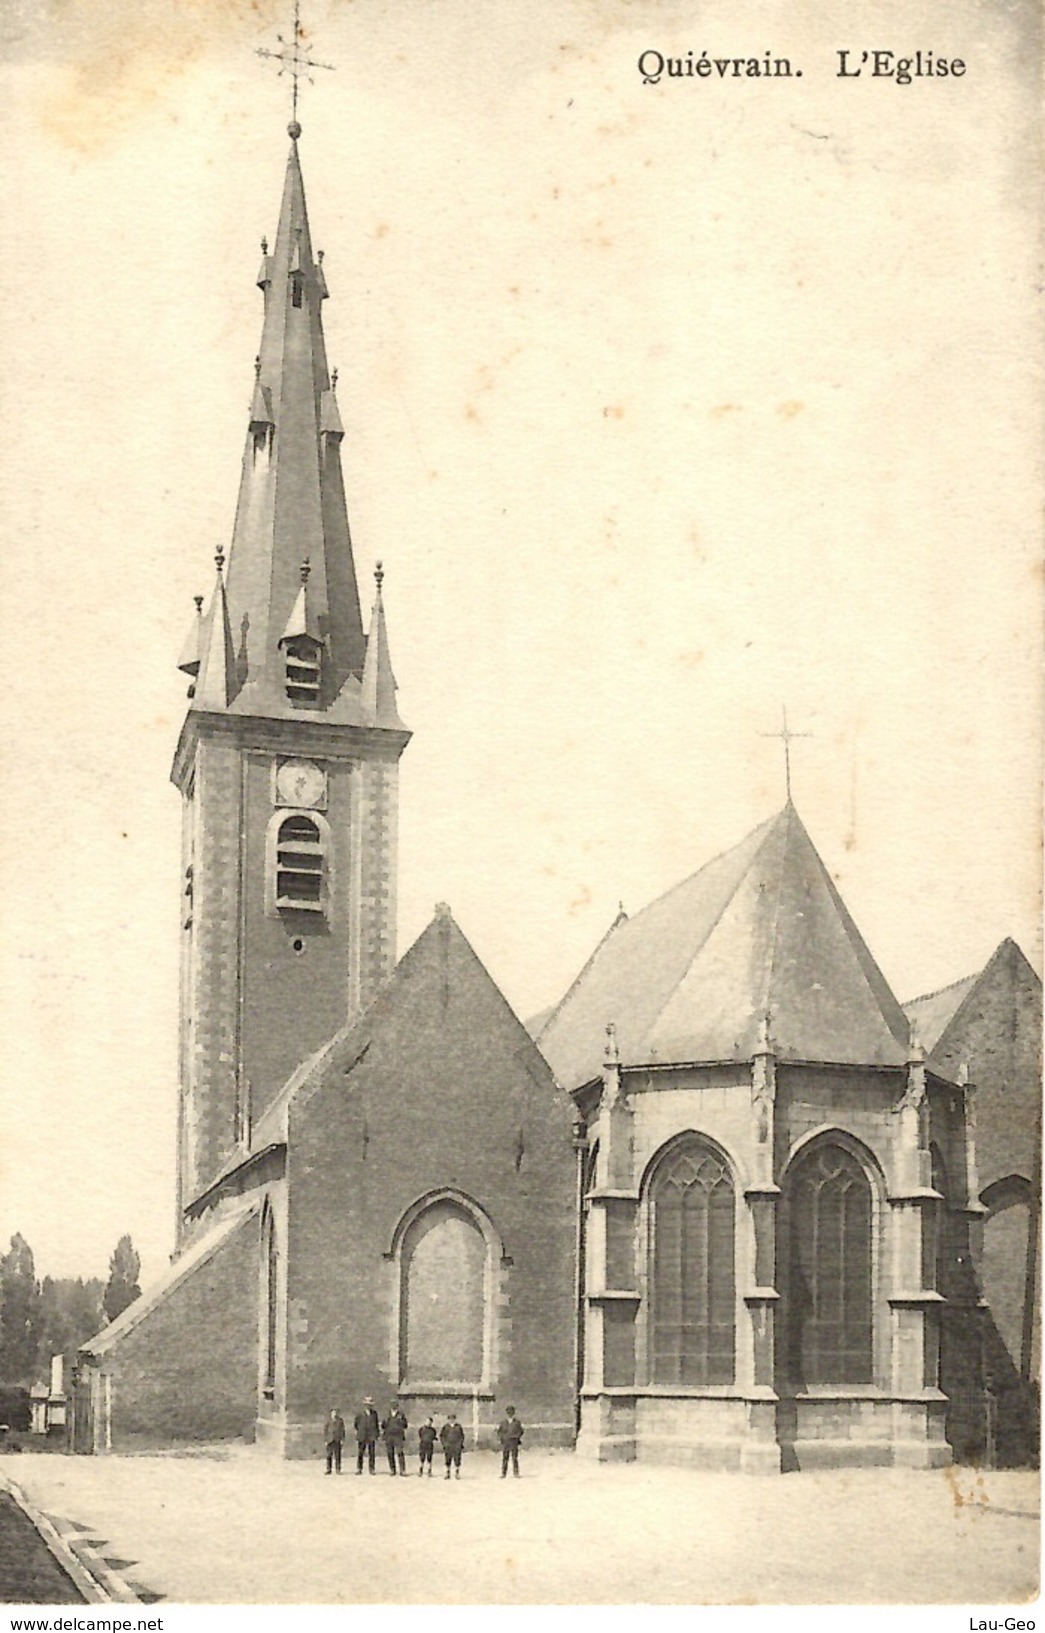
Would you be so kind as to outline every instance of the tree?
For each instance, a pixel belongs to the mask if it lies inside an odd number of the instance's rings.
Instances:
[[[119,1240],[110,1260],[110,1273],[103,1297],[103,1304],[106,1317],[110,1323],[139,1296],[141,1291],[138,1281],[140,1270],[140,1258],[134,1248],[130,1235],[124,1235]]]
[[[22,1236],[17,1233],[11,1237],[10,1251],[0,1259],[0,1382],[33,1384],[37,1365],[40,1312],[40,1289],[36,1279],[32,1250]]]
[[[55,1278],[44,1276],[41,1286],[41,1311],[38,1367],[42,1377],[53,1355],[73,1353],[106,1324],[102,1305],[103,1283],[99,1278]]]

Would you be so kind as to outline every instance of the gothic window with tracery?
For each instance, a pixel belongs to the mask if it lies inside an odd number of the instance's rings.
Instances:
[[[870,1183],[858,1159],[842,1145],[824,1141],[801,1157],[794,1166],[788,1186],[790,1210],[789,1301],[790,1364],[794,1380],[806,1384],[870,1383],[873,1379],[872,1312],[872,1196]]]
[[[652,1233],[652,1327],[651,1370],[653,1382],[703,1385],[731,1383],[735,1373],[735,1200],[733,1180],[725,1160],[709,1146],[690,1141],[663,1161],[656,1172],[651,1191]]]

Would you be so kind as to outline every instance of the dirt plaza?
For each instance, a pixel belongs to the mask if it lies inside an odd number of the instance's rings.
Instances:
[[[71,1522],[97,1542],[99,1553],[126,1561],[125,1577],[154,1597],[176,1604],[969,1604],[1021,1604],[1036,1596],[1039,1558],[1039,1480],[1035,1472],[848,1470],[770,1477],[718,1474],[646,1465],[600,1465],[565,1454],[526,1454],[521,1479],[500,1482],[498,1460],[490,1453],[467,1454],[460,1482],[418,1478],[412,1463],[406,1478],[356,1476],[351,1464],[341,1476],[325,1477],[319,1464],[273,1460],[246,1446],[208,1452],[111,1457],[22,1457],[4,1466],[32,1504],[57,1522]]]

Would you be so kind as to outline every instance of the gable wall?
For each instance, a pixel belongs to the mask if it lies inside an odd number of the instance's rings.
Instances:
[[[968,1062],[970,1079],[975,1086],[977,1164],[981,1189],[996,1179],[1015,1172],[1032,1179],[1037,1167],[1035,1141],[1041,1115],[1041,982],[1013,946],[976,985],[933,1051],[942,1061],[956,1070],[964,1057]]]
[[[310,1450],[331,1403],[350,1409],[368,1392],[382,1408],[399,1386],[396,1230],[408,1209],[429,1193],[448,1188],[461,1193],[485,1212],[512,1263],[496,1266],[496,1364],[491,1397],[478,1403],[482,1424],[496,1423],[511,1400],[529,1427],[528,1439],[570,1440],[573,1428],[575,1175],[571,1102],[557,1090],[523,1030],[449,921],[410,953],[373,1014],[368,1052],[353,1066],[359,1044],[334,1053],[317,1088],[304,1091],[291,1110],[288,1158],[288,1449]],[[474,1409],[459,1398],[405,1408],[413,1426],[425,1412],[455,1404],[467,1425]]]

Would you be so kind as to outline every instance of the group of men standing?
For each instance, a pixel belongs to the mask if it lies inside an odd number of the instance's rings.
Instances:
[[[366,1461],[370,1475],[375,1474],[377,1441],[383,1438],[391,1476],[405,1476],[405,1440],[408,1422],[397,1401],[392,1403],[387,1416],[381,1421],[371,1396],[366,1396],[354,1420],[357,1449],[357,1475],[361,1475]],[[464,1428],[452,1411],[438,1433],[431,1416],[418,1429],[419,1476],[431,1476],[435,1444],[438,1437],[444,1455],[446,1479],[459,1478],[464,1447]],[[509,1406],[497,1432],[502,1454],[501,1477],[506,1477],[510,1462],[514,1477],[519,1475],[519,1450],[524,1431],[513,1406]],[[346,1436],[345,1422],[338,1408],[332,1408],[324,1428],[326,1451],[326,1474],[341,1473],[343,1443]]]

